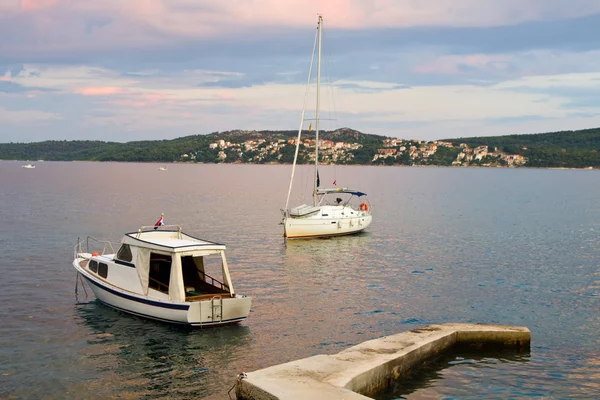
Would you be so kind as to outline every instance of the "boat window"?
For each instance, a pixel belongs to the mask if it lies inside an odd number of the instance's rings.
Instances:
[[[90,260],[88,266],[89,270],[95,273],[97,273],[98,267],[98,262],[95,260]]]
[[[117,259],[128,262],[131,262],[133,258],[131,250],[129,245],[127,244],[123,244],[117,253]]]
[[[172,260],[170,256],[154,253],[150,253],[149,287],[164,293],[169,293],[169,286],[171,271],[171,264]]]
[[[103,278],[107,278],[108,272],[108,265],[104,263],[99,263],[98,268],[98,275]]]

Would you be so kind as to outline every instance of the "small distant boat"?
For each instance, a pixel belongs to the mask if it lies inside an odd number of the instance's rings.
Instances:
[[[120,247],[116,253],[110,242],[97,240],[90,237],[85,241],[78,239],[75,249],[73,266],[91,287],[98,300],[118,310],[159,321],[192,326],[210,326],[237,323],[247,318],[251,305],[251,298],[234,292],[225,255],[225,245],[200,239],[183,233],[179,225],[163,226],[162,217],[154,226],[142,227],[136,232],[128,233],[122,238]],[[102,245],[101,252],[90,252],[90,242]],[[87,248],[83,250],[84,243]]]
[[[157,169],[160,171],[166,171],[168,170],[167,166],[162,166]]]
[[[36,168],[35,167],[35,165],[31,164],[28,164],[20,166],[23,168],[30,169]]]

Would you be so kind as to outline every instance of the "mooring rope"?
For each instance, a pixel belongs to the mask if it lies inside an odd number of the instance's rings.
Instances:
[[[238,384],[240,382],[244,379],[247,378],[247,374],[244,372],[243,372],[239,374],[238,373],[236,381],[229,391],[228,392],[228,396],[230,400],[234,400],[233,399],[231,396],[231,392]]]

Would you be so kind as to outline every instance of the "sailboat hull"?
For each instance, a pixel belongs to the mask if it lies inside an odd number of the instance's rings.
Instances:
[[[358,217],[348,218],[296,218],[290,217],[284,218],[284,238],[292,239],[339,236],[352,234],[360,232],[367,228],[371,223],[372,219],[371,215],[356,216]]]

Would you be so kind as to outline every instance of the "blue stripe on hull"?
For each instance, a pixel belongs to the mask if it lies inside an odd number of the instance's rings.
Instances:
[[[363,228],[363,229],[356,231],[342,233],[322,234],[313,235],[297,236],[288,236],[285,238],[290,239],[298,239],[313,238],[317,238],[321,237],[323,238],[327,237],[342,236],[346,236],[361,233],[367,228]]]
[[[174,320],[166,319],[146,314],[136,312],[116,306],[98,299],[99,302],[117,310],[139,316],[159,321],[189,326],[208,326],[232,324],[241,321],[247,317],[236,318],[217,322],[201,323],[191,323]],[[114,290],[102,285],[82,274],[88,283],[92,284],[105,291],[117,296],[130,300],[149,305],[171,309],[185,310],[186,312],[189,308],[189,305],[166,304],[150,300],[137,298]]]
[[[140,303],[158,307],[170,309],[183,310],[187,311],[189,309],[189,305],[178,304],[164,303],[136,297],[123,293],[114,290],[108,287],[104,286],[97,282],[82,274],[86,279],[89,283],[94,285],[105,291],[117,296],[133,301]]]
[[[105,302],[97,298],[98,301],[107,306],[123,312],[138,316],[147,318],[159,321],[181,325],[190,326],[206,326],[223,325],[237,323],[241,321],[247,317],[242,317],[234,319],[226,320],[214,323],[189,323],[161,318],[141,313],[134,312]]]

